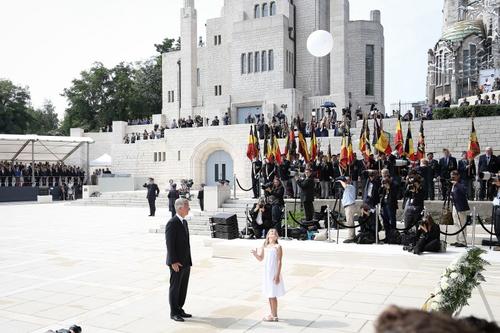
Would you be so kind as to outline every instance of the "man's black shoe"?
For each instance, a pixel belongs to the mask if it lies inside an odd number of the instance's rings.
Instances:
[[[183,318],[191,318],[192,316],[193,315],[183,312],[179,315]]]
[[[178,322],[184,322],[185,320],[179,315],[171,315],[171,319]]]

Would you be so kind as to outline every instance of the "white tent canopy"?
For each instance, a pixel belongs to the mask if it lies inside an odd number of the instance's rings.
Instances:
[[[112,165],[112,160],[111,156],[105,153],[106,154],[104,154],[98,158],[90,162],[90,167],[108,167]]]
[[[0,160],[22,161],[63,162],[71,155],[84,145],[94,143],[93,138],[81,137],[47,136],[29,135],[20,135],[0,134]]]

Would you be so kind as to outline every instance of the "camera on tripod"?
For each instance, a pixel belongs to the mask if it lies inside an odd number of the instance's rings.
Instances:
[[[493,173],[489,172],[480,172],[478,176],[479,179],[482,180],[486,181],[490,180],[497,181],[499,178],[498,174]]]

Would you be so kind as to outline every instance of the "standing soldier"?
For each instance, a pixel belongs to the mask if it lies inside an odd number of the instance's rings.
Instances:
[[[142,186],[146,188],[147,188],[147,197],[149,205],[150,211],[150,215],[148,216],[155,216],[156,207],[155,206],[155,201],[158,196],[160,192],[159,187],[154,183],[154,179],[153,178],[149,178],[147,183]]]
[[[251,174],[252,180],[253,198],[257,200],[260,196],[260,180],[262,168],[262,163],[260,160],[259,156],[257,155],[254,159],[252,163],[252,170]]]

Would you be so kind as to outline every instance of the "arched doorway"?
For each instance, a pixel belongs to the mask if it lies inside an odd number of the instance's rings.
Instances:
[[[226,151],[219,150],[210,154],[207,160],[206,165],[206,178],[205,176],[206,185],[213,186],[217,184],[221,180],[228,180],[232,185],[233,179],[233,161],[231,157]]]

